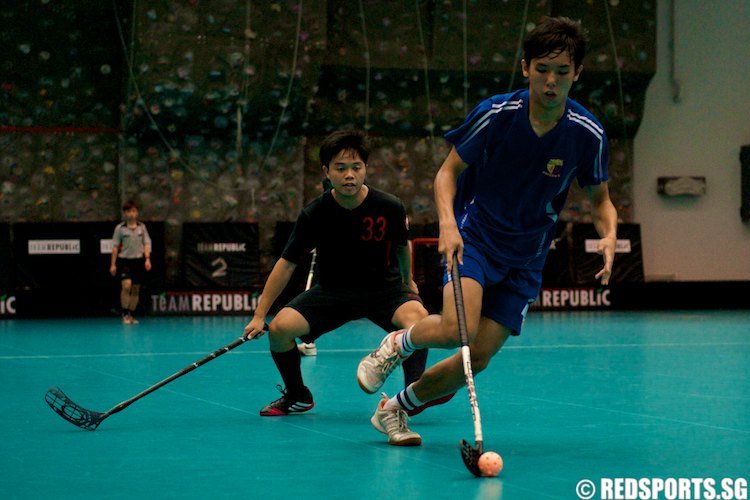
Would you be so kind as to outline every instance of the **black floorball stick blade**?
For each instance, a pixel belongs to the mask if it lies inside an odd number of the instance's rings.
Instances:
[[[96,429],[102,421],[106,418],[107,414],[89,410],[79,405],[73,401],[58,387],[53,387],[46,392],[45,396],[45,400],[52,409],[54,411],[67,421],[81,428],[92,431]]]
[[[483,452],[481,443],[479,443],[477,447],[473,447],[465,440],[461,440],[460,447],[462,458],[467,469],[474,475],[478,477],[482,476],[478,463]]]
[[[73,401],[58,387],[50,388],[45,395],[45,401],[56,413],[69,422],[81,428],[94,431],[104,419],[113,414],[122,411],[136,401],[192,371],[242,344],[250,339],[243,336],[222,347],[155,384],[136,395],[103,413],[92,411],[82,407]],[[268,325],[265,323],[263,331],[268,331]]]

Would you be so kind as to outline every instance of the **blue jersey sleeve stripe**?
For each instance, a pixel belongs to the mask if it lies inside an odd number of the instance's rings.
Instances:
[[[572,111],[569,111],[569,116],[577,118],[580,122],[584,122],[588,124],[601,134],[603,134],[603,130],[599,124],[595,121],[583,115],[576,113]]]
[[[596,160],[595,170],[597,179],[601,181],[605,180],[603,170],[603,165],[604,145],[603,141],[600,141],[598,154]]]
[[[471,128],[466,136],[456,144],[457,148],[458,148],[464,144],[470,142],[482,129],[486,128],[489,124],[489,120],[488,118],[490,115],[499,112],[496,110],[492,110],[487,113]]]
[[[603,131],[597,127],[593,126],[593,125],[590,121],[577,118],[572,112],[569,117],[570,121],[577,123],[592,132],[592,133],[600,142],[602,139]]]
[[[521,99],[514,101],[504,101],[500,103],[492,103],[492,109],[486,112],[468,132],[463,140],[459,141],[459,145],[469,142],[484,128],[489,125],[492,116],[504,110],[513,110],[521,108],[523,103]]]
[[[606,180],[606,176],[604,172],[604,167],[605,145],[603,128],[594,120],[586,116],[569,110],[568,113],[568,119],[573,123],[575,123],[581,126],[593,134],[596,138],[598,142],[598,151],[594,161],[594,175],[597,180],[602,181]]]

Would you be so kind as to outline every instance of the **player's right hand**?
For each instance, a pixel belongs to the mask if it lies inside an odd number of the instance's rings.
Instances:
[[[463,251],[464,245],[463,240],[456,225],[448,227],[440,227],[438,250],[443,257],[445,263],[449,274],[452,272],[453,256],[457,255],[459,264],[463,264]]]

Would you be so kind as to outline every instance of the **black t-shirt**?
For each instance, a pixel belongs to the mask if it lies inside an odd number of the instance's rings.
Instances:
[[[398,247],[407,245],[408,229],[405,209],[398,197],[370,187],[367,196],[359,206],[352,210],[347,209],[338,204],[330,191],[324,193],[309,204],[302,210],[282,254],[283,258],[293,263],[299,263],[307,253],[316,248],[316,270],[318,283],[322,286],[334,290],[376,290],[399,284],[402,280],[396,253]]]

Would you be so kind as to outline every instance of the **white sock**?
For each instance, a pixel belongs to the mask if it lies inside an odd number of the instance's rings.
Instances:
[[[412,383],[407,388],[398,393],[387,401],[384,405],[383,409],[388,410],[402,409],[407,410],[412,410],[425,404],[415,396]]]
[[[411,332],[414,326],[413,324],[401,334],[397,336],[396,340],[396,344],[398,349],[403,357],[407,357],[413,353],[417,349],[414,345],[411,340]]]

